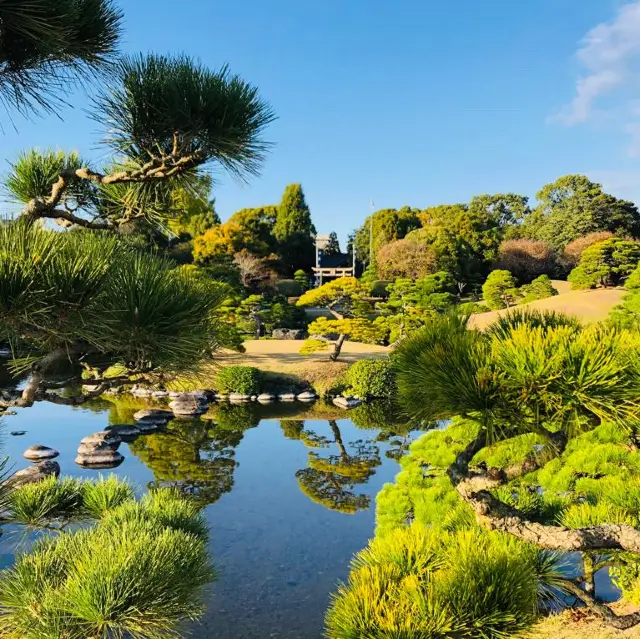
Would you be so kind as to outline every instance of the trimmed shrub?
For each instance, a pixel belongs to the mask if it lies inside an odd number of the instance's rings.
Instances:
[[[298,280],[294,279],[284,279],[276,282],[276,288],[280,294],[286,297],[298,297],[302,295],[303,291],[303,286]]]
[[[391,398],[395,393],[395,373],[389,359],[365,359],[354,363],[347,371],[345,378],[345,382],[352,393],[362,398]]]
[[[558,295],[558,291],[553,287],[550,278],[546,275],[541,275],[530,283],[521,287],[520,293],[523,297],[517,302],[520,304],[526,303]]]
[[[225,367],[220,370],[216,377],[216,384],[218,392],[227,393],[238,393],[246,395],[254,395],[261,392],[262,377],[260,372],[257,368],[249,366],[234,365]]]
[[[388,288],[393,282],[389,280],[376,280],[371,283],[371,287],[370,292],[373,297],[384,298],[388,298],[389,296]]]
[[[308,290],[309,286],[309,276],[303,269],[299,269],[295,271],[293,278],[299,283],[302,289],[302,292]]]
[[[515,303],[518,296],[515,279],[509,271],[505,270],[494,270],[489,275],[482,288],[485,304],[492,310],[507,308]]]

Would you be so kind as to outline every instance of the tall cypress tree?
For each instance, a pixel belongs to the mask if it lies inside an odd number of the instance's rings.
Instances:
[[[305,199],[301,184],[290,184],[286,188],[279,206],[273,232],[279,244],[279,250],[284,264],[288,272],[292,273],[299,269],[309,270],[314,262],[314,238],[316,231],[311,219],[310,211]]]

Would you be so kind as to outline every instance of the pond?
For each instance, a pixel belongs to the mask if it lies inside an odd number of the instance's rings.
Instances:
[[[383,412],[369,406],[347,413],[320,404],[313,406],[290,405],[215,407],[201,419],[171,422],[163,432],[142,436],[130,444],[120,445],[125,461],[114,471],[86,470],[73,463],[80,439],[113,423],[132,423],[132,413],[145,404],[129,398],[113,403],[105,401],[84,409],[41,403],[2,419],[2,447],[16,470],[28,466],[21,453],[30,445],[43,444],[58,449],[62,474],[83,477],[114,472],[131,480],[141,491],[153,485],[172,485],[202,501],[211,531],[211,551],[219,577],[209,591],[206,614],[190,635],[197,638],[241,639],[317,639],[322,637],[323,617],[336,582],[347,577],[352,555],[363,548],[374,533],[375,496],[385,482],[391,482],[398,470],[396,458],[417,434],[392,433]],[[9,564],[24,538],[7,533],[0,540],[1,564]],[[11,431],[27,431],[21,436],[11,436]]]

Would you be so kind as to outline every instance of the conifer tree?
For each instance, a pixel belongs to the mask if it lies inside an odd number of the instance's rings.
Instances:
[[[292,273],[299,269],[308,270],[314,261],[314,243],[313,238],[316,232],[304,194],[301,184],[292,184],[287,186],[278,209],[276,221],[273,232],[280,245],[280,251],[286,270]]]

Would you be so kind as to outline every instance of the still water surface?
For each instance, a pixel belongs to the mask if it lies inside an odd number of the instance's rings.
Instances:
[[[173,485],[207,503],[204,511],[211,528],[211,551],[219,577],[208,593],[207,611],[201,623],[193,628],[191,637],[226,639],[317,639],[322,637],[323,617],[336,582],[347,577],[351,555],[363,548],[374,533],[375,495],[399,470],[393,454],[412,440],[410,435],[390,439],[379,429],[357,427],[346,414],[328,410],[320,418],[317,411],[296,416],[299,406],[214,410],[208,419],[171,422],[165,432],[144,436],[119,448],[126,460],[114,471],[84,470],[73,462],[80,439],[113,423],[132,423],[131,415],[138,406],[112,407],[105,403],[88,410],[42,403],[3,419],[2,447],[16,469],[28,466],[21,453],[29,446],[41,443],[59,450],[62,474],[85,477],[112,472],[129,479],[142,491],[150,485]],[[9,534],[0,539],[1,564],[9,565],[21,539]],[[24,436],[10,436],[10,431],[26,430]]]

